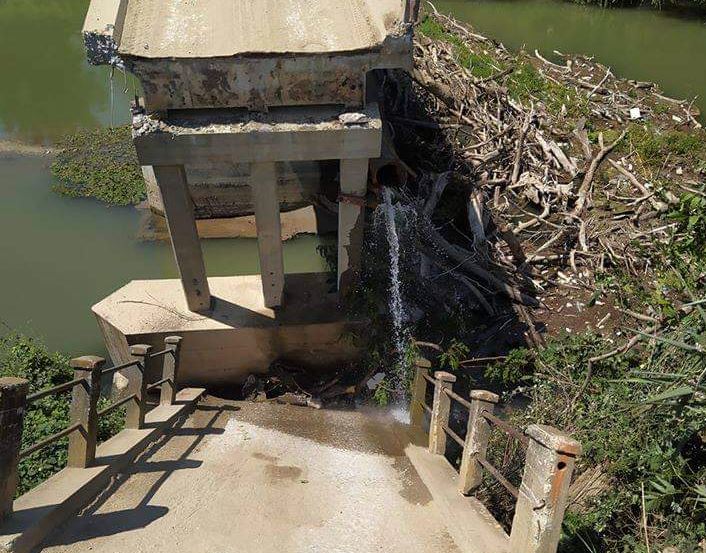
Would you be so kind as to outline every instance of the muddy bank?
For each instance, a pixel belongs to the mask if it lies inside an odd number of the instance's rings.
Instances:
[[[57,152],[56,148],[53,146],[34,145],[6,139],[7,140],[0,140],[0,159],[12,159],[31,156],[33,157],[40,156],[44,156],[51,159]]]

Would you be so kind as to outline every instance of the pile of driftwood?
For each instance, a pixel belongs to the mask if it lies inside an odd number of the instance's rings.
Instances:
[[[388,71],[384,77],[384,113],[400,159],[410,174],[412,185],[399,192],[399,199],[418,211],[419,247],[432,274],[450,276],[469,291],[480,309],[492,316],[511,307],[527,326],[527,340],[538,345],[542,340],[533,325],[528,307],[537,306],[547,291],[561,285],[593,291],[596,274],[618,265],[636,278],[650,278],[649,255],[644,255],[660,241],[672,240],[676,224],[662,217],[678,200],[671,191],[658,191],[653,184],[669,173],[689,189],[689,168],[679,166],[679,159],[665,159],[661,170],[651,173],[633,149],[626,134],[628,125],[648,120],[684,130],[700,128],[697,110],[689,103],[666,98],[654,84],[619,79],[605,67],[588,58],[563,56],[564,64],[549,61],[540,54],[513,54],[500,45],[432,9],[430,16],[454,40],[430,39],[417,32],[414,74]],[[516,73],[530,69],[542,78],[542,86],[518,90]],[[483,79],[473,73],[474,58],[493,68]],[[459,63],[459,42],[471,53],[469,67]],[[456,210],[441,209],[444,196],[453,196]]]

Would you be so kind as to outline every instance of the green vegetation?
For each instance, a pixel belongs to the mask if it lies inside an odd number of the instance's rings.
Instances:
[[[682,158],[696,169],[706,168],[703,164],[706,163],[706,131],[696,131],[664,130],[657,128],[650,124],[632,124],[628,129],[625,141],[618,146],[618,151],[625,153],[634,151],[643,164],[653,169],[659,169],[667,157]],[[606,142],[612,142],[618,135],[618,131],[609,131],[603,134]]]
[[[130,128],[125,126],[109,129],[81,130],[62,139],[57,145],[59,152],[52,166],[52,173],[60,182],[53,187],[56,192],[73,197],[91,197],[112,205],[127,205],[139,203],[145,198],[145,185],[132,141]]]
[[[0,376],[13,376],[27,379],[30,383],[30,394],[73,379],[73,370],[69,367],[68,358],[59,353],[51,353],[42,345],[33,339],[19,334],[11,333],[0,337]],[[62,394],[50,396],[32,404],[26,413],[22,441],[23,449],[69,426],[70,391]],[[18,495],[24,493],[60,470],[66,465],[68,438],[64,438],[20,461]],[[99,441],[105,440],[121,429],[123,424],[124,410],[119,409],[99,420]]]
[[[504,69],[504,65],[487,54],[482,52],[478,53],[472,51],[465,42],[461,40],[458,36],[445,30],[438,22],[432,18],[427,17],[419,24],[418,29],[422,34],[433,40],[441,40],[452,45],[455,54],[460,65],[469,69],[474,76],[482,79],[490,77]]]
[[[475,52],[457,35],[447,31],[435,18],[427,17],[419,25],[418,30],[429,39],[444,41],[451,45],[459,65],[469,69],[472,75],[481,79],[486,79],[509,69],[513,69],[506,82],[509,92],[515,99],[526,103],[535,102],[543,102],[552,114],[558,115],[563,109],[568,116],[575,117],[588,115],[588,103],[584,96],[579,94],[573,89],[548,79],[537,70],[528,58],[520,54],[517,65],[511,66],[507,61],[496,59],[484,51]]]

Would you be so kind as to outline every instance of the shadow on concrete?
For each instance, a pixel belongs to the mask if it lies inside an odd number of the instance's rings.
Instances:
[[[92,514],[89,521],[83,521],[83,517],[79,517],[81,530],[80,539],[76,540],[72,534],[64,534],[50,541],[50,545],[67,545],[81,541],[86,541],[91,539],[138,529],[144,528],[156,520],[166,515],[169,511],[168,507],[147,505],[136,509],[129,509],[107,513]]]
[[[164,506],[149,505],[157,492],[176,471],[197,469],[202,466],[202,461],[189,458],[206,436],[223,433],[223,429],[216,426],[219,418],[226,412],[239,410],[238,406],[209,407],[203,408],[199,406],[195,410],[213,413],[201,428],[184,428],[186,417],[179,421],[175,427],[167,430],[164,435],[144,451],[127,471],[119,475],[112,484],[97,497],[92,504],[76,517],[65,524],[45,541],[44,546],[61,545],[68,545],[96,538],[119,534],[128,531],[145,527],[167,514],[170,510]],[[132,509],[105,513],[98,512],[106,502],[131,476],[151,473],[162,473],[149,488],[136,506]],[[185,447],[179,446],[180,453],[176,459],[153,461],[152,457],[173,438],[189,438],[193,438]]]

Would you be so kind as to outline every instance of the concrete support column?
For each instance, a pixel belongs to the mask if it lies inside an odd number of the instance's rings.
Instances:
[[[490,422],[481,415],[484,411],[492,414],[499,399],[498,395],[484,390],[475,390],[470,393],[471,404],[464,446],[459,473],[459,491],[464,495],[469,493],[480,485],[482,481],[482,466],[476,460],[480,457],[485,457],[492,428]]]
[[[29,389],[29,381],[18,378],[6,377],[0,379],[0,522],[12,513],[14,496],[16,492],[18,481],[18,474],[17,470],[21,445],[22,431],[26,405],[26,399]]]
[[[124,371],[124,375],[128,378],[128,385],[125,393],[128,395],[135,395],[135,399],[127,404],[125,423],[125,427],[139,429],[144,427],[146,408],[147,380],[148,376],[151,372],[152,364],[154,361],[151,357],[152,346],[148,345],[141,344],[130,346],[130,355],[137,361],[139,365],[130,367]]]
[[[340,164],[340,190],[338,228],[338,279],[339,289],[344,288],[354,281],[360,271],[364,228],[365,200],[367,189],[369,159],[341,159]]]
[[[415,361],[415,373],[411,391],[410,414],[410,423],[412,426],[421,427],[423,423],[425,410],[424,407],[428,380],[424,377],[428,376],[431,365],[430,361],[424,358],[418,357]]]
[[[447,437],[443,426],[448,426],[451,404],[451,399],[443,390],[452,388],[457,377],[450,373],[443,371],[437,371],[434,375],[435,382],[434,395],[429,435],[429,453],[441,455],[445,454]]]
[[[101,372],[106,359],[95,356],[85,356],[78,358],[72,359],[70,365],[74,370],[74,378],[84,378],[84,383],[73,387],[70,411],[70,420],[72,425],[78,423],[82,425],[80,431],[69,434],[68,457],[67,466],[84,468],[92,465],[95,459],[97,441],[98,423],[97,408],[101,390]]]
[[[582,451],[579,443],[557,429],[542,425],[530,425],[525,433],[530,439],[525,462],[525,468],[513,519],[508,549],[514,553],[555,553],[558,546],[571,478],[576,458]]]
[[[175,257],[185,294],[187,306],[192,312],[206,312],[210,310],[211,299],[202,252],[193,212],[193,203],[188,189],[184,167],[177,165],[172,166],[153,166],[154,176],[161,192],[165,214]]]
[[[261,274],[265,303],[266,307],[277,307],[282,305],[282,299],[284,288],[284,271],[279,204],[277,194],[277,179],[275,162],[251,163],[251,189],[256,221]]]

